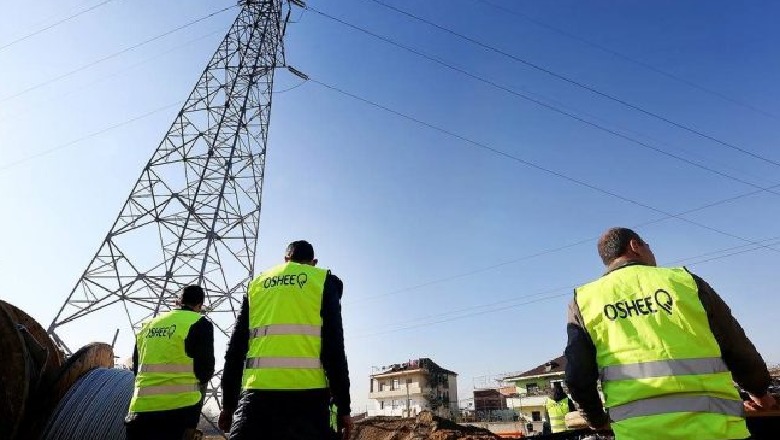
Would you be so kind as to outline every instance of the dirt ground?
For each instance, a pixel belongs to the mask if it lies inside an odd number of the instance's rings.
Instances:
[[[382,417],[370,417],[359,421],[354,424],[351,440],[493,440],[501,438],[486,430],[479,428],[467,426],[462,426],[448,420],[439,418],[426,411],[414,418]],[[223,440],[222,436],[205,436],[203,440]]]
[[[423,412],[415,418],[371,417],[355,423],[351,440],[492,440],[500,438],[484,429],[467,426],[462,426],[448,420],[435,417],[429,412]]]

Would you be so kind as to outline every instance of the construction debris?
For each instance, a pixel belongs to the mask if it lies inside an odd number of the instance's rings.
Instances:
[[[384,416],[370,417],[355,423],[351,440],[491,440],[501,438],[485,429],[469,426],[459,425],[449,420],[435,416],[429,411],[424,411],[414,418],[388,417]]]

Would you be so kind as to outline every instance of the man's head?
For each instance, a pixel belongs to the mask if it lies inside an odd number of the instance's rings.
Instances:
[[[304,240],[298,240],[290,243],[287,248],[284,258],[285,262],[291,262],[316,266],[318,260],[314,256],[313,246],[308,242]]]
[[[614,227],[607,230],[601,237],[598,242],[598,252],[604,264],[608,267],[613,265],[617,262],[628,261],[637,261],[645,265],[656,266],[656,259],[649,245],[634,231],[628,228]]]
[[[196,285],[186,286],[180,293],[178,300],[179,305],[188,307],[194,311],[199,312],[201,311],[205,298],[205,294],[202,288]]]
[[[566,393],[564,391],[560,382],[554,382],[549,395],[553,400],[558,401],[566,397]]]

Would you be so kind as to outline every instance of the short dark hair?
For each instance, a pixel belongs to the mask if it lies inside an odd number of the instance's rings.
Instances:
[[[204,291],[200,286],[194,285],[190,285],[183,288],[180,294],[180,304],[190,306],[195,306],[202,305],[205,299],[205,295]]]
[[[598,241],[598,252],[605,266],[610,265],[614,260],[621,256],[627,251],[629,244],[632,239],[643,243],[642,239],[636,232],[631,229],[622,227],[614,227],[607,230]]]
[[[286,250],[286,258],[294,262],[311,262],[314,258],[314,250],[312,245],[305,240],[298,240],[290,243]]]

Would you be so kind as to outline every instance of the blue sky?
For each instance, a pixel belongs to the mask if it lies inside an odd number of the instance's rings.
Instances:
[[[348,28],[310,11],[288,30],[287,62],[314,78],[550,170],[656,209],[652,210],[551,175],[370,106],[311,82],[274,96],[257,265],[264,268],[279,261],[286,242],[304,237],[314,244],[321,262],[345,280],[344,319],[356,411],[365,408],[370,368],[424,356],[460,373],[461,399],[466,398],[474,377],[530,368],[560,354],[565,343],[564,322],[568,288],[597,276],[602,270],[593,238],[610,225],[637,225],[663,217],[658,211],[677,213],[780,183],[777,166],[672,126],[364,0],[342,0],[337,2],[311,1],[312,7],[393,39],[515,91],[525,93],[719,173],[707,171],[598,130]],[[0,51],[0,196],[4,203],[0,225],[5,237],[0,267],[5,283],[1,297],[26,310],[48,324],[99,245],[145,163],[236,14],[232,10],[48,84],[40,84],[234,3],[230,1],[115,1]],[[725,142],[777,162],[780,59],[775,55],[780,33],[774,20],[780,10],[776,2],[575,2],[490,1],[728,97],[695,88],[477,0],[386,1],[391,4]],[[777,250],[738,246],[779,236],[780,196],[765,191],[684,216],[694,224],[672,218],[639,228],[663,265],[711,253],[686,262],[724,297],[768,362],[780,362],[780,351],[770,332],[766,312],[780,305],[775,292]],[[0,46],[99,1],[10,2],[0,17]],[[110,340],[118,324],[109,315],[69,330],[71,341]],[[301,80],[281,70],[276,81],[277,92],[298,85]],[[71,142],[162,107],[150,116],[77,142]],[[131,350],[129,337],[122,336],[118,353]],[[585,241],[557,252],[546,251]]]

